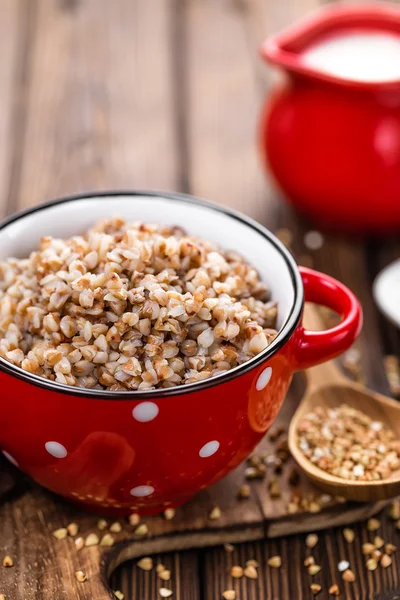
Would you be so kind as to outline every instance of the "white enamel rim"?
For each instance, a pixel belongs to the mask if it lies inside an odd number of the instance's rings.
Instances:
[[[377,276],[373,285],[373,295],[378,306],[382,313],[396,326],[400,328],[400,259],[393,262],[383,269]]]
[[[254,220],[237,211],[232,210],[213,202],[185,194],[159,191],[139,190],[112,191],[92,192],[68,196],[37,205],[29,209],[17,213],[0,222],[0,238],[7,227],[30,215],[65,203],[101,199],[107,197],[122,199],[132,202],[136,198],[145,196],[147,200],[156,199],[160,201],[170,199],[183,205],[194,204],[211,211],[215,211],[241,223],[261,235],[283,258],[288,270],[293,287],[294,297],[290,311],[275,340],[263,351],[245,363],[212,378],[189,384],[162,389],[138,391],[122,391],[94,390],[70,386],[64,384],[56,383],[36,375],[29,373],[0,357],[0,370],[34,385],[54,392],[95,399],[110,400],[138,400],[188,394],[192,392],[196,392],[225,383],[241,375],[262,364],[281,349],[292,336],[301,318],[304,302],[304,293],[302,279],[296,263],[292,255],[280,241],[267,229]],[[92,213],[96,219],[96,210]]]

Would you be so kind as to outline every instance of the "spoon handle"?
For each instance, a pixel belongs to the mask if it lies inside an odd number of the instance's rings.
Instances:
[[[320,364],[314,367],[307,369],[307,379],[309,388],[315,388],[330,384],[342,382],[345,378],[335,364],[334,359]],[[314,330],[321,330],[326,329],[324,322],[315,306],[310,303],[306,303],[304,309],[304,323],[307,329]]]

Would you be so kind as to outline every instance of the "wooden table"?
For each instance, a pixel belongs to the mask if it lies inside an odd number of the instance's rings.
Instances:
[[[104,188],[154,188],[189,192],[240,209],[273,229],[288,227],[295,233],[294,249],[298,256],[309,254],[303,244],[303,233],[312,227],[285,205],[261,170],[255,139],[257,119],[262,101],[274,78],[270,70],[259,61],[257,50],[263,38],[294,21],[324,1],[309,0],[0,0],[0,80],[2,84],[0,120],[0,208],[3,215],[65,193]],[[315,267],[336,276],[353,289],[363,304],[366,322],[359,342],[365,379],[372,388],[388,393],[382,354],[399,354],[400,335],[379,316],[371,296],[371,282],[379,269],[400,254],[400,242],[394,239],[363,242],[326,235],[323,248],[311,256]],[[270,554],[280,554],[285,567],[255,581],[241,580],[238,600],[302,600],[311,598],[310,579],[302,565],[304,538],[296,537],[238,546],[235,556],[240,563],[254,557],[262,564]],[[160,558],[173,572],[175,600],[218,600],[227,585],[227,554],[222,548],[164,556]],[[380,594],[400,587],[400,568],[365,572],[358,546],[354,546],[353,564],[359,576],[346,597],[353,600],[400,598],[400,594]],[[130,564],[125,564],[112,577],[112,588],[122,590],[128,600],[154,600],[159,587]],[[342,532],[332,530],[323,534],[315,556],[323,567],[326,587],[337,575],[336,564],[342,553]],[[383,537],[394,540],[400,536],[384,516]],[[363,537],[362,527],[356,527],[358,537]],[[329,598],[325,590],[317,598]]]

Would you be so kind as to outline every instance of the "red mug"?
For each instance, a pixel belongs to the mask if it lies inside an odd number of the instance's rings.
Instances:
[[[389,36],[400,39],[400,7],[389,4],[366,6],[335,5],[323,9],[296,25],[266,41],[261,48],[262,58],[285,71],[286,79],[266,98],[259,129],[259,140],[265,166],[269,168],[286,197],[302,212],[324,227],[361,233],[379,233],[400,229],[400,78],[390,80],[370,81],[341,76],[320,69],[306,62],[305,53],[321,41],[343,40],[350,34]]]
[[[226,475],[247,457],[268,429],[279,411],[294,372],[333,358],[351,346],[360,331],[362,318],[360,306],[356,298],[345,286],[328,276],[309,269],[298,268],[291,254],[272,233],[248,217],[215,204],[180,194],[139,192],[108,192],[69,197],[41,205],[12,216],[0,225],[0,257],[25,256],[37,246],[41,236],[67,237],[85,230],[97,219],[117,214],[127,219],[178,225],[195,235],[210,239],[224,247],[237,249],[255,266],[272,291],[272,297],[278,302],[279,334],[265,350],[244,364],[214,378],[166,389],[118,392],[78,388],[56,383],[27,372],[0,358],[0,382],[2,393],[0,408],[0,448],[8,459],[42,485],[76,503],[101,513],[122,515],[134,512],[150,514],[181,504]],[[342,322],[332,329],[316,332],[305,330],[302,324],[303,298],[330,307],[342,315]]]

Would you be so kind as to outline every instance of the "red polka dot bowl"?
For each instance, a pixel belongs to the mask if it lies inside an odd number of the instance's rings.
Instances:
[[[268,429],[279,411],[294,372],[334,357],[349,347],[358,335],[362,320],[360,307],[354,295],[338,281],[309,269],[298,268],[292,256],[271,232],[245,216],[212,203],[179,194],[138,191],[91,194],[60,199],[12,216],[0,225],[0,258],[28,255],[43,235],[67,237],[83,231],[99,218],[117,214],[127,219],[179,225],[195,235],[215,241],[221,246],[239,251],[257,268],[279,306],[279,334],[269,347],[246,363],[214,378],[168,389],[126,392],[91,390],[58,384],[26,372],[0,358],[0,383],[2,391],[0,406],[0,448],[8,459],[42,485],[72,501],[104,514],[155,513],[185,502],[198,492],[226,475],[245,459]],[[342,315],[342,322],[331,330],[314,332],[305,330],[301,323],[304,298],[330,307]]]

